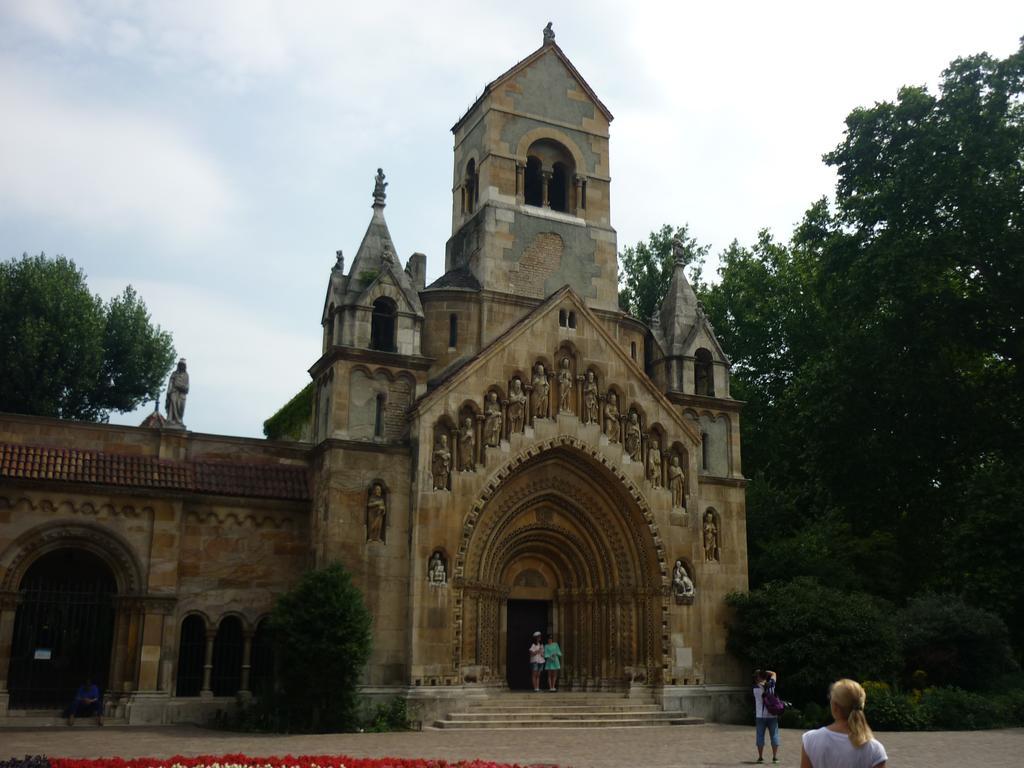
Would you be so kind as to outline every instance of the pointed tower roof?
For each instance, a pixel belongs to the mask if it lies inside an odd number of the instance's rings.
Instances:
[[[614,119],[612,114],[585,80],[560,47],[555,42],[555,34],[552,28],[552,23],[548,22],[543,31],[543,41],[542,46],[510,68],[485,86],[481,94],[452,128],[454,134],[486,97],[504,83],[550,51],[560,60],[583,90],[605,117],[609,123]]]
[[[683,244],[674,239],[672,248],[675,261],[672,275],[667,291],[659,309],[651,320],[652,331],[667,356],[685,354],[683,346],[698,321],[699,304],[696,296],[685,275],[685,262]]]
[[[388,275],[409,303],[410,308],[418,314],[422,314],[422,307],[409,275],[402,267],[384,216],[387,183],[383,171],[378,169],[374,188],[371,220],[355,255],[344,288],[344,293],[335,304],[339,306],[357,304],[369,288]]]

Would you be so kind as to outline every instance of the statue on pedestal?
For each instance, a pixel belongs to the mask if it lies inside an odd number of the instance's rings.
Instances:
[[[384,541],[384,532],[386,517],[386,500],[383,493],[383,489],[380,483],[374,483],[370,491],[367,503],[367,541]]]
[[[639,418],[635,410],[629,413],[628,421],[626,426],[624,447],[626,452],[633,461],[640,461],[641,443],[641,432]]]
[[[610,443],[619,443],[620,421],[620,416],[617,404],[617,395],[610,391],[607,396],[607,401],[605,407],[605,433]]]
[[[571,402],[574,382],[572,372],[570,368],[570,361],[568,357],[564,357],[561,362],[561,366],[558,374],[559,396],[559,413],[574,413]]]
[[[433,452],[432,459],[433,488],[436,490],[447,490],[449,486],[450,475],[452,464],[452,460],[451,453],[448,447],[448,435],[442,434],[439,438],[437,446]]]
[[[472,416],[467,416],[464,421],[463,427],[461,431],[459,450],[460,454],[460,464],[459,469],[464,472],[474,472],[476,467],[475,464],[475,436]]]
[[[189,377],[184,359],[179,359],[176,370],[170,375],[165,401],[165,408],[169,425],[180,427],[184,427],[183,419],[189,387]]]
[[[495,447],[499,445],[501,439],[502,417],[502,410],[496,392],[492,391],[487,395],[485,406],[485,420],[484,424],[485,444],[490,447]]]
[[[659,441],[652,439],[650,442],[648,458],[647,477],[652,486],[659,489],[662,485],[661,476],[662,463],[661,459]]]
[[[685,474],[680,465],[679,455],[673,455],[671,461],[668,471],[668,486],[672,493],[672,504],[673,508],[685,508]]]
[[[593,371],[587,371],[583,387],[583,415],[585,423],[594,424],[599,423],[599,396],[597,382]]]
[[[538,363],[535,368],[535,373],[532,380],[534,401],[533,402],[533,414],[535,418],[547,418],[549,407],[549,390],[548,375],[545,371],[543,364]]]

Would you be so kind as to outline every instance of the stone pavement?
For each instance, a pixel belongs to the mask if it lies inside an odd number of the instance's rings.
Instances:
[[[362,757],[394,756],[457,759],[482,758],[523,765],[554,764],[567,768],[695,768],[754,764],[754,728],[712,724],[698,726],[553,730],[428,731],[413,733],[278,736],[230,733],[187,726],[154,728],[97,726],[82,721],[73,728],[24,730],[0,729],[0,758],[41,753],[66,757],[195,755],[243,752],[250,755],[293,754],[345,754]],[[1024,729],[974,732],[884,733],[878,735],[888,751],[891,768],[997,767],[1020,765],[1024,759]],[[798,766],[800,730],[782,730],[782,765]]]

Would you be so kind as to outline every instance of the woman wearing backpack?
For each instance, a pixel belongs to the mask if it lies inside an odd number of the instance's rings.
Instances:
[[[772,748],[772,764],[778,764],[778,750],[780,743],[778,717],[767,709],[764,698],[767,693],[774,696],[777,677],[776,672],[769,670],[755,670],[753,690],[755,708],[757,763],[764,763],[763,754],[765,742],[765,731],[769,731]]]
[[[831,725],[803,733],[800,768],[886,768],[887,755],[881,743],[874,739],[864,714],[866,695],[862,686],[853,680],[842,679],[832,684],[829,695],[831,711],[834,721]]]

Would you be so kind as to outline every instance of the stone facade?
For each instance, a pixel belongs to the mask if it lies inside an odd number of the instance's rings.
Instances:
[[[617,309],[616,237],[610,218],[609,124],[613,118],[554,41],[545,44],[492,83],[454,128],[453,226],[442,278],[425,286],[425,255],[412,254],[403,268],[385,220],[386,182],[379,172],[370,223],[348,272],[339,251],[322,312],[323,354],[309,369],[317,391],[306,442],[282,443],[214,436],[165,427],[158,419],[134,429],[0,414],[0,708],[18,710],[48,659],[28,658],[44,641],[25,639],[30,604],[46,553],[82,551],[79,568],[111,574],[112,606],[104,684],[113,707],[135,723],[195,719],[249,692],[266,671],[264,616],[304,569],[340,560],[352,573],[374,617],[374,649],[364,682],[370,695],[406,695],[422,715],[516,684],[526,658],[519,641],[535,629],[556,632],[565,651],[562,687],[572,690],[652,689],[673,700],[704,701],[704,713],[721,718],[745,678],[725,649],[726,593],[747,587],[744,482],[740,466],[739,403],[728,396],[729,363],[679,266],[661,310],[648,326]]]

